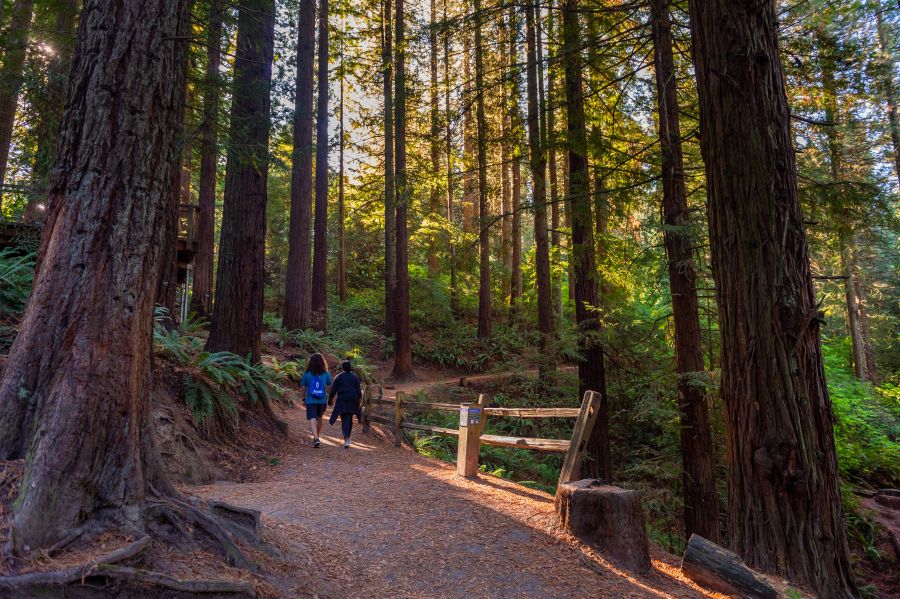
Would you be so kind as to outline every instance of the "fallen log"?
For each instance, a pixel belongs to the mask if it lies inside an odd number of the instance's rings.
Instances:
[[[619,566],[636,573],[647,573],[652,565],[639,496],[636,492],[605,484],[600,480],[586,479],[561,484],[558,489],[555,502],[556,511],[563,527],[573,535],[594,546],[606,557]]]
[[[687,577],[703,586],[719,592],[755,599],[775,599],[779,596],[774,589],[751,569],[735,554],[694,533],[688,543],[683,558],[681,569]]]

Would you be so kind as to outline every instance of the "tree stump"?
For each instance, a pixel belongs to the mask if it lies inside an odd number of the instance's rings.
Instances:
[[[556,511],[564,528],[573,535],[596,547],[614,563],[636,573],[649,572],[651,565],[649,548],[639,496],[636,492],[604,484],[601,480],[585,479],[559,485],[555,502]]]
[[[682,571],[687,577],[703,586],[723,593],[756,599],[775,599],[779,596],[776,591],[743,563],[739,556],[694,533],[688,542],[682,562]]]

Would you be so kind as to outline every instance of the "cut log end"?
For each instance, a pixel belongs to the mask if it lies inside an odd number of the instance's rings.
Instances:
[[[630,571],[640,574],[648,572],[651,567],[650,553],[639,496],[636,492],[609,485],[595,479],[585,479],[560,485],[556,497],[555,506],[562,526],[573,535],[594,546],[612,562]]]
[[[682,562],[682,572],[690,579],[707,588],[724,593],[755,599],[776,599],[779,593],[752,570],[735,554],[694,533],[688,542]]]

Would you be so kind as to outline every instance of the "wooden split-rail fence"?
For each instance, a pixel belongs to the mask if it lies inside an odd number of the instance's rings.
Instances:
[[[460,404],[423,402],[408,399],[404,391],[398,391],[394,400],[384,398],[383,387],[378,386],[378,395],[373,394],[373,385],[368,385],[364,393],[362,409],[363,430],[368,431],[370,421],[392,427],[395,444],[399,448],[404,429],[424,431],[442,435],[458,437],[457,473],[467,477],[477,476],[479,468],[480,445],[487,445],[527,449],[550,452],[562,452],[566,454],[560,474],[558,484],[566,483],[578,477],[588,440],[600,410],[601,394],[588,390],[584,395],[580,408],[564,408],[560,407],[540,408],[527,407],[513,408],[489,407],[484,395],[480,395],[477,402]],[[546,439],[482,434],[488,417],[549,418],[576,418],[571,439]],[[460,416],[460,425],[458,429],[419,424],[404,419],[404,414],[423,411],[457,412]],[[378,407],[393,408],[390,416],[377,413]]]

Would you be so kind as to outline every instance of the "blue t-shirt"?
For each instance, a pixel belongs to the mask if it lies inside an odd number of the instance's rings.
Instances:
[[[307,370],[301,379],[300,386],[306,388],[306,403],[311,404],[323,404],[327,403],[327,398],[326,387],[332,383],[332,379],[331,374],[327,371],[320,375],[315,375]]]

